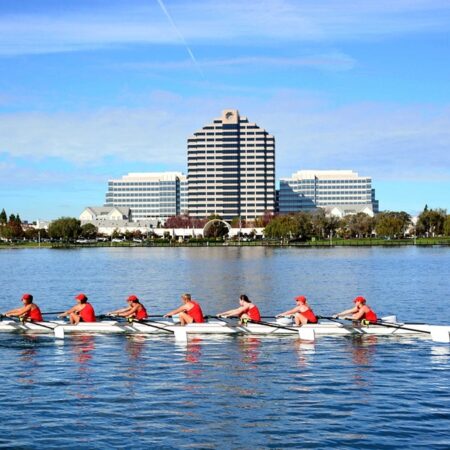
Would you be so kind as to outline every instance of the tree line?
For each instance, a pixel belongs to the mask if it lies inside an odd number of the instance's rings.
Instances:
[[[333,216],[327,216],[321,208],[314,211],[288,214],[276,214],[268,212],[253,221],[246,221],[236,218],[231,221],[231,227],[240,228],[264,227],[265,238],[307,241],[312,239],[347,238],[366,238],[373,237],[395,239],[407,236],[427,237],[444,236],[450,236],[450,217],[444,209],[429,209],[426,205],[414,224],[410,215],[405,212],[386,211],[378,213],[373,218],[364,213],[360,213],[346,216],[341,219]],[[67,242],[74,241],[81,238],[86,239],[95,239],[101,236],[96,226],[90,223],[82,225],[78,219],[69,217],[62,217],[51,222],[47,230],[24,226],[18,214],[7,215],[4,209],[0,212],[0,237],[6,240],[24,239],[29,240],[37,240],[39,234],[41,239],[47,238]],[[221,219],[221,216],[213,215],[203,219],[191,218],[188,214],[171,217],[165,223],[165,228],[203,228],[206,223],[212,219]],[[206,237],[220,238],[228,235],[228,227],[222,222],[217,221],[208,228]],[[115,230],[111,238],[140,239],[144,237],[140,231],[128,231],[124,233]]]

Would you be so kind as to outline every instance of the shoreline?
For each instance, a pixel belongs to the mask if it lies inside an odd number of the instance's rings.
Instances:
[[[31,242],[21,243],[0,243],[0,251],[3,249],[20,249],[33,248],[62,249],[124,247],[128,248],[143,247],[242,247],[300,248],[323,248],[346,247],[372,247],[427,246],[450,246],[450,238],[426,238],[389,240],[379,239],[342,239],[300,242],[260,241],[225,241],[187,242],[153,241],[138,243],[130,241],[118,242],[101,242],[84,244],[76,243],[37,243]]]

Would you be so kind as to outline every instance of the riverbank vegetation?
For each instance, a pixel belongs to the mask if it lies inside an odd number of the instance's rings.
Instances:
[[[253,222],[245,221],[236,218],[231,221],[232,228],[250,228],[264,227],[264,237],[257,234],[255,228],[249,233],[239,232],[229,238],[229,228],[221,221],[219,216],[212,216],[206,219],[193,219],[186,215],[169,218],[166,224],[178,228],[189,228],[206,224],[210,219],[219,219],[208,227],[204,236],[192,236],[184,238],[180,236],[172,236],[168,230],[161,237],[152,232],[144,234],[140,231],[122,233],[115,229],[111,236],[102,235],[94,225],[89,223],[82,225],[77,218],[63,217],[52,222],[46,230],[23,224],[18,214],[7,216],[4,209],[0,214],[0,241],[3,246],[29,247],[38,246],[60,247],[75,246],[175,246],[258,245],[334,246],[339,245],[436,245],[448,245],[450,241],[450,217],[445,210],[425,208],[415,221],[405,212],[385,211],[371,217],[364,213],[360,213],[339,218],[326,216],[324,211],[320,209],[310,212],[303,212],[280,215],[269,213]]]

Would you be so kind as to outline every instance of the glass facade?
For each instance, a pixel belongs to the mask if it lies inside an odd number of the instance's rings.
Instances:
[[[119,179],[109,181],[106,196],[105,206],[111,206],[126,207],[130,208],[132,220],[147,219],[153,219],[166,220],[169,216],[178,215],[186,211],[187,207],[186,202],[187,182],[186,178],[183,174],[175,172],[168,172],[166,173],[131,173]]]
[[[372,187],[372,181],[370,177],[360,177],[356,172],[343,170],[338,170],[334,171],[300,171],[292,175],[292,178],[280,179],[279,203],[278,208],[280,213],[285,213],[304,210],[309,210],[319,207],[323,207],[343,205],[371,205],[374,213],[378,212],[378,202],[375,198],[375,191]]]

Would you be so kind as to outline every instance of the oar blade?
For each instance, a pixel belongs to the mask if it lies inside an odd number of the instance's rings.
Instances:
[[[56,326],[54,329],[54,335],[56,339],[63,339],[65,338],[65,334],[64,329],[62,326]]]
[[[450,343],[450,334],[449,329],[448,327],[444,327],[434,326],[436,327],[432,327],[430,332],[432,341],[434,342],[445,343]]]
[[[300,339],[304,340],[313,341],[315,340],[315,334],[314,329],[309,328],[305,328],[301,327],[298,332],[299,334]]]

